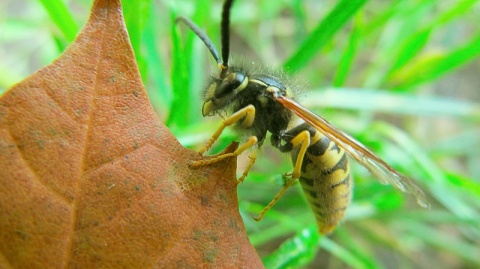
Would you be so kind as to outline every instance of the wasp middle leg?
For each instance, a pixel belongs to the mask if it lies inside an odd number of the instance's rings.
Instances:
[[[267,206],[262,210],[258,216],[253,218],[257,221],[260,221],[264,216],[267,211],[272,208],[281,197],[294,182],[300,177],[303,160],[306,152],[311,143],[311,133],[307,130],[303,130],[298,133],[294,134],[295,135],[291,140],[287,141],[287,144],[283,146],[281,145],[275,145],[282,151],[290,151],[299,146],[301,147],[298,150],[297,156],[293,171],[289,176],[288,174],[289,179],[281,190],[277,194]]]

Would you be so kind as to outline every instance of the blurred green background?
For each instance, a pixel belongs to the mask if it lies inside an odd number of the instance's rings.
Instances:
[[[252,220],[282,187],[282,174],[291,171],[289,156],[278,152],[266,143],[250,175],[239,187],[240,209],[252,242],[260,254],[267,268],[480,268],[480,93],[480,2],[471,0],[417,0],[377,1],[285,0],[273,1],[237,0],[232,11],[231,55],[235,59],[282,69],[295,76],[295,82],[305,89],[297,98],[312,110],[357,138],[394,167],[414,180],[428,194],[431,210],[419,208],[411,196],[379,183],[359,164],[352,165],[355,183],[353,200],[343,224],[329,237],[318,237],[315,222],[298,184],[291,188],[260,223]],[[220,0],[143,0],[131,1],[123,0],[124,14],[139,66],[152,103],[160,118],[166,123],[182,144],[193,149],[199,149],[221,122],[220,117],[205,118],[201,117],[202,92],[209,76],[217,73],[216,64],[204,46],[185,26],[175,26],[172,22],[179,15],[187,16],[197,23],[219,47]],[[0,93],[30,74],[53,61],[73,40],[87,19],[92,0],[47,0],[31,1],[3,0],[0,5]],[[232,131],[226,131],[209,154],[221,150],[233,140],[240,140]],[[239,159],[239,175],[249,159],[242,155]]]

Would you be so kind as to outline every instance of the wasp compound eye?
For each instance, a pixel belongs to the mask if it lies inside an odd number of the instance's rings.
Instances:
[[[229,104],[236,99],[238,93],[247,87],[249,81],[247,76],[242,73],[232,73],[234,72],[228,74],[223,80],[212,83],[209,87],[206,92],[206,100],[204,103],[202,110],[202,114],[205,115],[212,116],[216,111],[225,107]]]
[[[248,79],[245,74],[241,73],[229,73],[223,80],[220,85],[216,88],[214,96],[215,99],[229,99],[245,88],[248,83]]]

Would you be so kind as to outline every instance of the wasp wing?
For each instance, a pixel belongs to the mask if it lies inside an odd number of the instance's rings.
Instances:
[[[383,183],[389,183],[404,192],[407,192],[415,196],[417,203],[421,206],[425,208],[429,207],[426,197],[422,190],[407,178],[394,169],[368,149],[361,143],[351,136],[337,128],[321,117],[315,114],[293,100],[285,96],[277,95],[275,97],[278,102],[293,112],[299,117],[326,136],[332,141],[342,148],[351,156],[364,166]]]

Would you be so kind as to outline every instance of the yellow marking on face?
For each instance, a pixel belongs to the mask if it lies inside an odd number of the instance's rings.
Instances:
[[[208,86],[207,91],[206,89],[205,100],[207,100],[212,99],[214,97],[216,86],[217,88],[217,83],[214,82]]]
[[[209,101],[204,102],[202,109],[202,115],[205,116],[210,116],[214,115],[211,113],[213,112],[215,107],[212,101],[211,100],[207,100]]]

